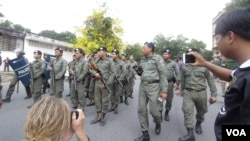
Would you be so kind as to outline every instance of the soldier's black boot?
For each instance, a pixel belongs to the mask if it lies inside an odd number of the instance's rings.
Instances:
[[[102,115],[102,113],[97,112],[97,116],[93,121],[92,119],[91,124],[95,124],[101,121]]]
[[[111,108],[107,111],[110,112],[114,111],[114,107],[115,109],[114,105],[115,106],[112,102]]]
[[[119,105],[115,105],[114,112],[114,114],[118,114],[118,108],[117,110],[118,106]]]
[[[9,103],[11,100],[11,95],[13,94],[15,87],[11,85],[11,87],[10,85],[7,91],[6,98],[2,100],[5,102]]]
[[[126,96],[125,99],[124,103],[127,105],[129,105],[127,98]]]
[[[106,123],[105,113],[102,113],[101,121],[100,122],[100,126],[104,126]]]
[[[123,96],[120,96],[120,103],[123,103]]]
[[[169,111],[167,110],[166,109],[164,117],[165,121],[169,121]]]
[[[184,136],[179,138],[179,141],[195,141],[195,137],[193,133],[193,128],[187,128],[187,130],[188,134]]]
[[[26,87],[25,87],[27,95],[24,99],[28,99],[32,97],[31,94],[30,87],[28,86]]]
[[[89,93],[90,92],[86,91],[86,95],[85,98],[89,98]]]
[[[95,105],[95,103],[94,99],[91,99],[89,103],[90,104],[85,105],[87,106],[91,106]]]
[[[132,94],[134,93],[132,91],[131,94],[129,96],[132,100],[134,98]]]
[[[3,99],[3,102],[5,102],[9,103],[11,100],[11,95],[9,95],[7,94],[5,99]]]
[[[198,134],[202,134],[202,130],[201,123],[200,121],[197,121],[195,128],[195,132]]]
[[[156,123],[155,130],[155,132],[158,136],[160,134],[161,130],[161,124],[160,123]]]
[[[143,133],[142,131],[143,135],[135,139],[134,141],[150,141],[150,137],[148,133],[148,131],[143,131]]]

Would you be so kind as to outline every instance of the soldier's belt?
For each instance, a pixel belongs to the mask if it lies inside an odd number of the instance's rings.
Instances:
[[[148,84],[157,83],[161,82],[158,80],[154,80],[152,81],[142,81],[143,84]]]
[[[196,92],[200,92],[206,90],[206,89],[197,90],[188,88],[184,88],[187,90],[191,92],[198,93]]]

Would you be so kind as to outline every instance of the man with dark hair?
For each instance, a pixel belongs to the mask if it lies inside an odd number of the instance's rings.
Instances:
[[[116,76],[114,76],[118,79],[117,80],[115,79],[113,84],[111,86],[111,91],[112,93],[110,98],[111,104],[111,110],[110,108],[109,112],[114,111],[114,114],[118,114],[118,108],[117,110],[119,102],[120,99],[119,99],[122,94],[122,88],[119,84],[118,81],[122,82],[123,78],[124,78],[125,72],[126,71],[125,68],[124,62],[119,59],[119,51],[116,49],[115,48],[112,52],[111,57],[112,55],[113,60],[116,73]]]
[[[61,48],[56,48],[55,50],[55,54],[56,58],[52,60],[48,66],[49,67],[48,69],[50,72],[50,76],[55,78],[49,78],[53,81],[51,81],[50,90],[50,94],[51,96],[55,96],[59,98],[62,98],[62,94],[64,89],[64,77],[67,67],[67,62],[66,60],[62,58],[63,53],[63,49]]]
[[[35,103],[39,100],[41,99],[41,93],[42,85],[44,77],[45,65],[45,61],[41,59],[42,53],[40,50],[37,50],[33,52],[34,58],[35,59],[30,66],[30,74],[32,75],[33,81],[32,79],[33,83],[31,86],[31,90],[34,102]],[[30,108],[31,108],[33,104],[29,106],[27,107]]]
[[[109,100],[108,92],[106,87],[102,81],[101,82],[101,78],[106,81],[107,87],[108,87],[113,83],[115,74],[115,70],[113,62],[110,58],[107,57],[107,51],[106,47],[99,47],[98,50],[98,54],[99,58],[96,62],[96,63],[98,70],[95,69],[95,68],[91,70],[91,72],[94,76],[95,75],[96,80],[95,83],[95,102],[97,114],[97,116],[93,121],[92,119],[91,124],[95,124],[99,122],[100,122],[100,126],[104,126],[106,123],[106,118],[105,116],[108,110]]]
[[[171,51],[167,48],[163,50],[163,55],[164,63],[166,68],[167,78],[166,78],[168,82],[168,92],[167,90],[168,97],[166,101],[165,108],[165,113],[164,117],[165,121],[169,121],[169,112],[171,109],[172,105],[172,101],[174,96],[173,92],[174,88],[174,83],[176,83],[176,88],[174,89],[178,89],[179,88],[180,78],[180,72],[178,66],[175,61],[171,60]]]
[[[84,111],[84,109],[86,101],[84,94],[84,88],[85,90],[84,84],[85,78],[87,74],[87,63],[84,59],[85,54],[83,50],[81,48],[77,48],[74,50],[75,54],[75,59],[76,59],[72,67],[70,68],[69,73],[70,74],[72,75],[71,79],[72,79],[70,92],[71,94],[71,98],[72,104],[74,109],[77,109],[79,104],[81,109]]]
[[[226,13],[219,18],[216,24],[215,32],[217,45],[221,53],[226,57],[231,59],[236,60],[241,64],[237,69],[233,71],[223,67],[217,66],[205,60],[201,55],[196,52],[189,53],[196,57],[196,62],[191,65],[203,66],[207,68],[213,72],[217,76],[222,80],[230,82],[230,84],[226,92],[225,97],[224,104],[221,109],[217,116],[215,123],[215,128],[214,128],[217,141],[222,141],[222,132],[227,132],[222,130],[222,125],[250,125],[250,109],[249,111],[250,103],[250,86],[249,88],[250,80],[250,31],[250,7],[241,7]],[[249,139],[248,133],[246,138]],[[239,136],[241,141],[241,136]]]
[[[120,103],[123,103],[123,97],[125,97],[124,102],[127,105],[129,105],[128,100],[128,98],[131,93],[130,84],[130,80],[132,77],[133,70],[132,66],[131,66],[129,61],[127,59],[127,54],[123,53],[121,57],[121,60],[124,62],[125,68],[124,78],[122,78],[123,80],[123,92],[121,96],[120,97]]]
[[[150,113],[152,116],[156,126],[155,127],[155,132],[157,135],[160,134],[161,130],[162,115],[162,103],[167,97],[167,88],[168,83],[166,78],[167,78],[165,67],[163,60],[161,56],[154,53],[154,51],[155,47],[153,43],[150,43],[146,42],[143,47],[142,51],[144,56],[141,60],[140,66],[138,66],[142,68],[136,70],[138,75],[141,76],[141,81],[139,89],[139,94],[138,115],[143,135],[135,139],[135,141],[150,141],[150,137],[148,132],[149,128],[149,123],[147,106],[149,102]],[[138,70],[144,70],[139,72]]]
[[[195,137],[193,133],[194,123],[194,109],[195,107],[197,112],[196,115],[196,119],[195,132],[198,134],[202,134],[202,132],[201,123],[204,122],[204,116],[207,111],[207,82],[210,89],[211,95],[210,100],[212,101],[216,101],[217,91],[214,81],[211,74],[209,70],[203,67],[201,67],[191,66],[190,64],[186,64],[183,69],[181,73],[181,94],[183,97],[182,110],[184,114],[184,124],[187,129],[188,134],[184,136],[179,138],[179,141],[194,141]],[[187,50],[187,53],[192,52],[190,51],[196,52],[200,52],[196,49],[194,48]]]

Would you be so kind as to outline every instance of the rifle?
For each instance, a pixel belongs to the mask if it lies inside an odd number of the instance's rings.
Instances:
[[[30,82],[32,87],[34,84],[34,72],[32,63],[29,64],[31,72],[30,70],[31,78]]]
[[[116,75],[115,78],[116,82],[117,81],[121,88],[123,88],[123,85],[122,84],[117,77]]]
[[[75,64],[77,63],[74,63],[73,70],[74,71],[73,78],[75,91],[77,91],[77,86],[76,81],[77,83],[75,72]]]
[[[93,62],[89,64],[89,67],[93,69],[98,73],[99,73],[100,77],[101,75],[101,80],[104,85],[106,88],[109,94],[111,94],[111,91],[106,82],[104,79],[104,78],[101,72],[98,68],[96,64]]]
[[[54,66],[54,62],[51,58],[50,63],[50,65],[52,69],[51,72],[51,77],[50,75],[51,79],[52,86],[55,86],[55,73]]]
[[[17,86],[17,95],[19,91],[19,81],[18,79]]]

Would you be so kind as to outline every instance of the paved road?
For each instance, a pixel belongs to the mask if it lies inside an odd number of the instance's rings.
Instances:
[[[107,114],[107,124],[103,127],[99,126],[99,124],[94,125],[90,125],[90,121],[95,118],[96,114],[95,111],[95,107],[87,107],[85,112],[86,118],[86,122],[85,129],[87,133],[90,137],[92,141],[133,141],[137,137],[141,135],[139,121],[138,123],[137,113],[138,87],[141,80],[137,80],[135,85],[134,92],[134,99],[129,99],[130,106],[123,104],[119,104],[119,114],[115,116],[112,112]],[[20,90],[18,94],[15,93],[12,97],[11,103],[5,103],[0,111],[0,141],[20,141],[24,139],[23,132],[23,128],[26,115],[28,111],[27,106],[32,103],[32,99],[24,100],[25,94],[24,89],[22,85],[20,85]],[[183,118],[183,114],[181,109],[182,101],[182,97],[175,95],[173,103],[173,107],[170,113],[170,122],[163,121],[162,126],[162,131],[160,135],[156,135],[154,132],[154,125],[152,121],[152,117],[150,115],[150,126],[149,130],[151,141],[177,141],[179,137],[186,134],[186,130],[184,126]],[[213,127],[215,118],[220,108],[223,103],[223,99],[219,93],[218,98],[218,102],[210,106],[209,107],[208,112],[205,117],[205,121],[202,125],[204,132],[202,135],[196,135],[196,141],[215,141],[215,137]],[[63,98],[70,104],[70,99],[64,96],[69,93],[68,84],[69,83],[65,82],[65,89]],[[3,83],[4,88],[3,91],[3,97],[5,97],[6,91],[9,83]],[[220,94],[220,87],[221,86],[217,85],[218,91]],[[42,96],[45,97],[49,95],[47,94]],[[75,137],[71,140],[76,141]]]

